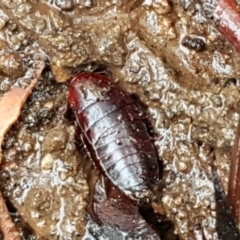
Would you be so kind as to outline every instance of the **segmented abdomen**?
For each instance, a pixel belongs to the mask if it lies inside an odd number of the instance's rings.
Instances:
[[[151,188],[153,183],[159,179],[159,172],[158,159],[155,148],[149,135],[145,115],[129,94],[114,84],[112,80],[102,75],[90,73],[80,73],[74,77],[71,84],[69,94],[69,104],[75,113],[78,124],[82,134],[81,138],[85,145],[89,154],[99,168],[102,173],[112,181],[114,185],[127,194],[133,197],[141,197]]]

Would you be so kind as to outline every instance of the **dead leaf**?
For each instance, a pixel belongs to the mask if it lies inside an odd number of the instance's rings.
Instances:
[[[2,160],[2,151],[1,147],[3,143],[4,137],[7,132],[20,116],[22,107],[30,94],[31,94],[34,88],[35,87],[45,65],[43,60],[41,61],[42,58],[39,59],[39,53],[40,52],[36,51],[35,62],[36,63],[34,69],[35,69],[34,73],[34,77],[31,81],[30,85],[24,89],[19,87],[15,87],[5,94],[0,101],[0,113],[1,111],[0,120],[0,165]],[[20,240],[19,232],[17,231],[9,213],[2,195],[0,191],[0,226],[5,240]]]

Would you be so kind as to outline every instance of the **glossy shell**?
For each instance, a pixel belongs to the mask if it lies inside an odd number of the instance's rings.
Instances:
[[[74,77],[71,83],[69,93],[69,102],[70,108],[74,111],[80,131],[79,139],[84,143],[88,153],[102,173],[117,187],[127,195],[133,198],[143,198],[151,192],[152,185],[159,180],[159,172],[158,157],[147,126],[147,119],[145,115],[131,95],[112,82],[113,81],[105,76],[91,73],[80,73]]]

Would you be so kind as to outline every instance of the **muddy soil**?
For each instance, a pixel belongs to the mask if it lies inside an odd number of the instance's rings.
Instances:
[[[78,0],[52,1],[1,0],[0,7],[0,97],[15,85],[28,84],[22,77],[28,68],[30,60],[25,56],[25,49],[31,46],[38,46],[46,53],[47,66],[34,91],[25,105],[19,120],[6,136],[3,148],[4,160],[0,175],[2,192],[9,203],[9,208],[18,225],[24,239],[129,239],[127,234],[106,226],[100,227],[86,216],[86,206],[89,200],[88,169],[92,169],[91,162],[75,142],[76,123],[73,119],[66,117],[69,78],[79,71],[101,71],[108,74],[130,92],[136,94],[148,108],[149,117],[155,132],[155,144],[164,165],[164,176],[165,182],[159,191],[156,209],[174,224],[171,236],[162,234],[162,239],[193,239],[194,229],[203,229],[206,239],[213,240],[221,239],[216,228],[217,216],[214,190],[212,166],[216,166],[225,191],[227,190],[229,167],[229,158],[239,117],[239,93],[240,59],[234,48],[219,34],[209,16],[212,5],[202,4],[198,1],[162,0],[128,1]]]

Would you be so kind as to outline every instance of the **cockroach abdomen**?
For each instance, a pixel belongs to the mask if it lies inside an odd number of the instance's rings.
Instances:
[[[159,181],[159,169],[157,153],[148,129],[147,115],[140,108],[136,100],[132,98],[130,94],[117,85],[109,78],[103,75],[92,73],[80,73],[74,77],[71,83],[69,93],[69,105],[75,114],[81,134],[83,135],[82,140],[95,164],[103,175],[109,179],[112,183],[127,195],[132,198],[142,198],[146,195],[151,192],[154,182]]]

